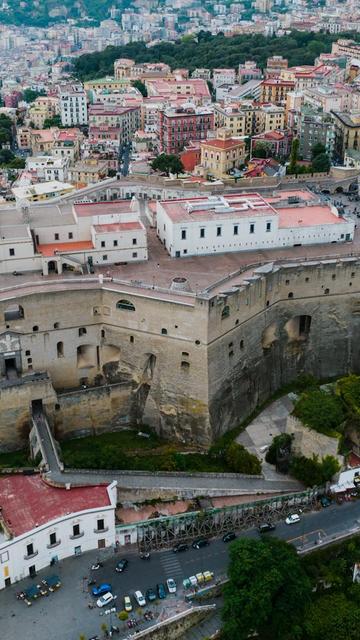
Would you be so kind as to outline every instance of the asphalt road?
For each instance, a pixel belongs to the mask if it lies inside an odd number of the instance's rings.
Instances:
[[[110,582],[117,597],[116,606],[119,611],[123,605],[123,596],[127,594],[131,596],[137,588],[143,591],[172,576],[181,587],[182,579],[202,570],[212,570],[218,578],[226,572],[229,546],[220,540],[213,539],[208,547],[198,550],[190,549],[182,554],[175,554],[170,550],[154,552],[149,561],[141,560],[133,548],[116,553],[105,551],[104,566],[96,572],[91,572],[90,566],[96,559],[98,552],[92,552],[76,558],[70,558],[62,562],[53,570],[46,569],[39,574],[38,579],[55,572],[61,577],[63,584],[61,589],[47,598],[37,601],[29,608],[15,597],[15,593],[33,584],[29,578],[0,592],[0,637],[9,640],[78,640],[80,634],[85,633],[87,637],[99,632],[101,624],[104,620],[98,608],[88,609],[88,603],[95,600],[89,593],[85,576],[95,575],[98,584],[104,581]],[[316,540],[320,545],[325,541],[351,531],[360,531],[360,500],[333,506],[302,516],[300,523],[288,527],[283,521],[277,525],[275,532],[264,535],[275,535],[282,539],[288,540],[300,548],[313,548]],[[175,612],[179,600],[184,601],[180,587],[177,600],[176,596],[169,596],[153,608],[159,613],[172,606]],[[121,574],[115,574],[115,564],[122,556],[130,560],[127,570]],[[258,532],[253,529],[246,532],[241,532],[241,536],[259,538]]]

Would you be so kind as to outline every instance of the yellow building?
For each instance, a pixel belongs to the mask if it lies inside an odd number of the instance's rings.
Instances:
[[[122,90],[130,88],[132,85],[131,79],[126,78],[122,78],[116,79],[112,77],[100,78],[102,79],[91,80],[84,82],[84,88],[86,92],[94,90],[106,90],[110,92]]]
[[[223,107],[219,105],[214,105],[214,113],[215,129],[224,127],[230,130],[233,136],[250,136],[265,132],[284,128],[285,110],[283,107],[270,104],[261,105],[250,102],[246,102],[238,104],[234,103]]]
[[[95,159],[76,162],[74,166],[70,168],[69,173],[71,182],[77,185],[83,185],[94,184],[106,178],[108,171],[108,166],[107,161],[99,161]]]
[[[218,137],[215,139],[209,139],[201,142],[201,163],[196,172],[204,173],[204,176],[210,175],[218,179],[222,179],[228,176],[230,171],[238,168],[245,163],[246,151],[246,146],[244,140],[233,138],[229,129],[218,129]]]
[[[347,150],[353,150],[357,151],[360,150],[360,111],[350,113],[338,112],[333,111],[332,114],[335,124],[335,154],[342,161]]]
[[[36,99],[29,109],[29,119],[35,129],[43,129],[45,120],[52,118],[59,113],[59,103],[57,98],[44,96]]]

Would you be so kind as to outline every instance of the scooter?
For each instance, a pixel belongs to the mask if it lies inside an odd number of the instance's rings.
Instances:
[[[88,586],[92,586],[96,584],[96,580],[93,578],[92,578],[88,580],[87,584]]]
[[[101,567],[103,567],[103,563],[99,561],[91,566],[91,570],[97,570]]]
[[[140,555],[140,559],[145,560],[149,560],[151,559],[150,552],[141,552]]]

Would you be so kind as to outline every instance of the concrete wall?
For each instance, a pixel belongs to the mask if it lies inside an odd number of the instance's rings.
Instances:
[[[143,638],[149,640],[174,640],[186,638],[186,633],[190,628],[199,623],[214,612],[215,605],[198,607],[188,610],[154,626],[147,630],[140,631],[136,634],[136,638]]]
[[[319,457],[320,460],[328,455],[335,457],[342,466],[345,458],[338,454],[339,439],[335,438],[329,437],[305,426],[296,416],[289,415],[287,419],[286,428],[286,433],[293,434],[292,452],[297,456],[303,456],[310,458],[314,455]]]

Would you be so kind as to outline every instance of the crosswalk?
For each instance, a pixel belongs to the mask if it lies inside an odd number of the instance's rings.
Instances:
[[[171,577],[177,581],[181,580],[184,576],[183,570],[176,554],[172,552],[167,552],[160,555],[160,562],[165,575],[165,579]]]

